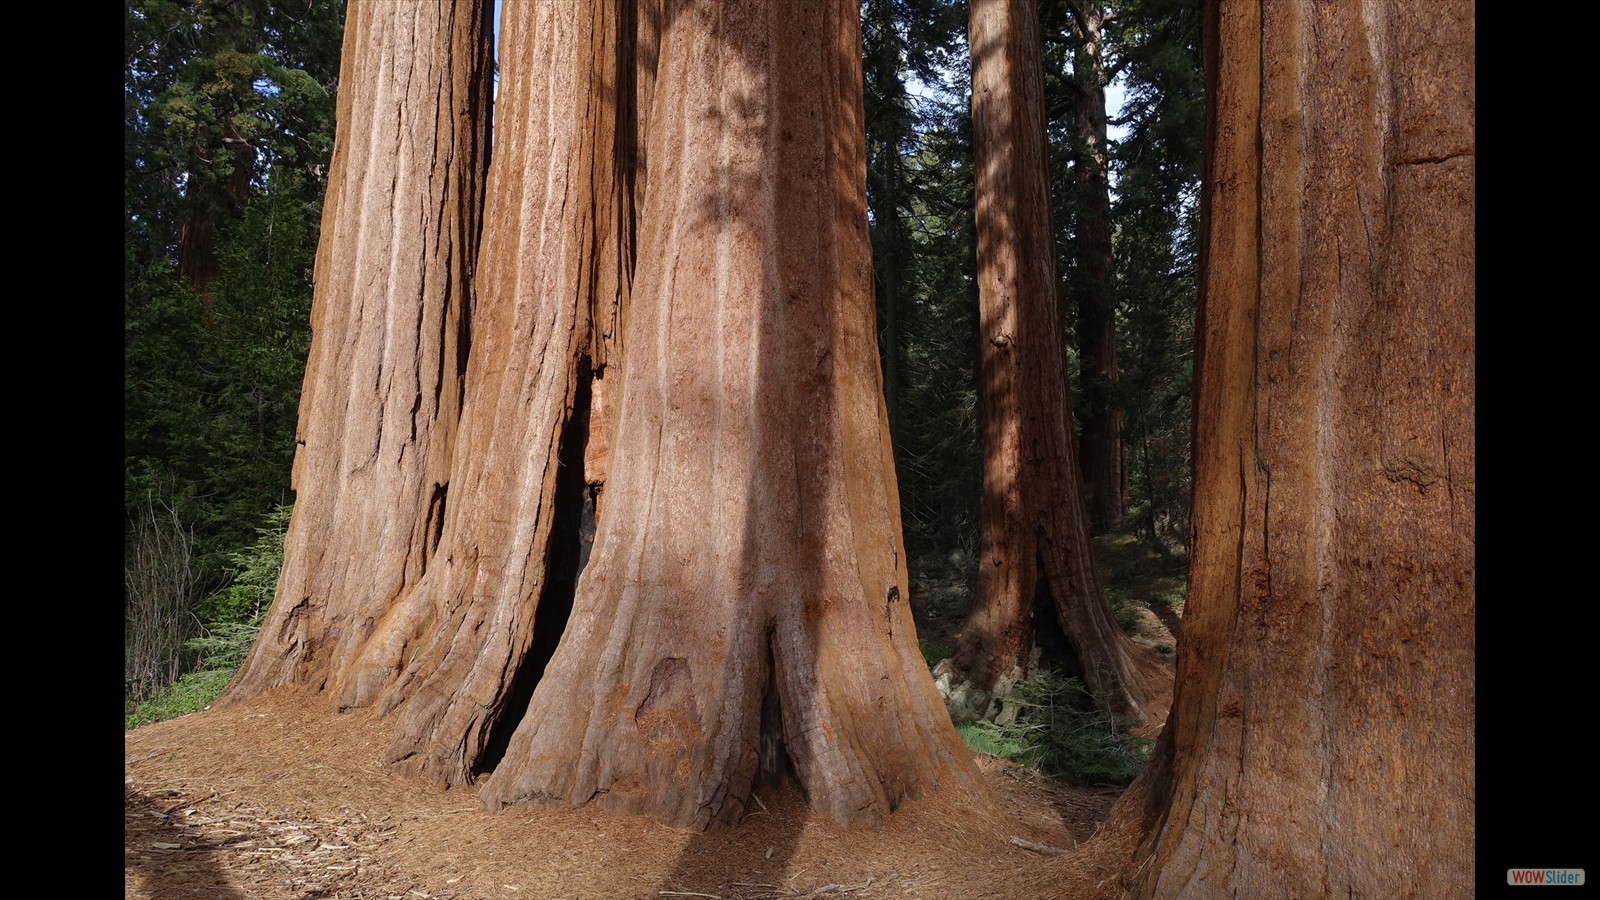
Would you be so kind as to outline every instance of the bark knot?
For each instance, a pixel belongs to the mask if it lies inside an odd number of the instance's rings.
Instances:
[[[1383,464],[1383,473],[1386,479],[1394,483],[1406,482],[1414,485],[1424,492],[1440,480],[1440,476],[1430,468],[1413,460],[1400,460]]]

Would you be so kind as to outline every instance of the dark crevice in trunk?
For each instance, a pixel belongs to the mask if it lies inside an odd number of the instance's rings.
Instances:
[[[454,384],[456,392],[453,426],[458,424],[461,410],[465,408],[466,403],[467,381],[466,375],[472,342],[473,315],[475,310],[474,290],[469,287],[458,301],[460,305],[456,325]],[[441,358],[441,373],[445,361]],[[481,235],[482,228],[480,223],[478,234]],[[475,259],[468,267],[476,265]],[[445,384],[441,376],[441,387]],[[474,241],[482,239],[475,236]],[[443,409],[442,403],[438,408]]]
[[[1035,644],[1040,650],[1040,667],[1053,669],[1068,677],[1082,677],[1082,668],[1077,656],[1059,621],[1048,578],[1041,559],[1032,610]]]
[[[767,683],[762,703],[759,743],[759,759],[758,780],[770,788],[775,788],[787,777],[798,780],[783,737],[783,721],[780,694],[777,681],[777,667],[770,634],[767,643]]]
[[[591,364],[586,354],[578,360],[573,408],[562,430],[545,579],[536,608],[531,646],[523,658],[507,692],[503,711],[497,720],[475,768],[475,773],[492,772],[506,753],[512,735],[525,714],[536,687],[560,641],[573,607],[578,576],[585,564],[593,534],[593,496],[584,478],[584,458],[589,430],[591,399]]]
[[[433,556],[436,552],[442,537],[448,490],[448,484],[435,483],[431,495],[427,509],[424,532],[427,544],[424,552],[421,556],[422,572],[426,573]]]

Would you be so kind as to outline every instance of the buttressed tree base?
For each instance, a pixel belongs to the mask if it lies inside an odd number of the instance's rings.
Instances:
[[[449,105],[481,71],[482,7],[440,24],[384,4],[352,0],[345,61],[348,97],[405,86],[441,99],[369,117],[343,106],[333,183],[384,209],[406,190],[454,210],[479,179],[487,180],[481,241],[473,218],[426,232],[463,240],[427,271],[455,264],[472,278],[459,325],[409,329],[414,358],[438,362],[350,431],[304,416],[304,453],[328,460],[295,482],[302,501],[288,544],[295,578],[285,578],[263,635],[229,701],[290,682],[326,691],[341,708],[373,706],[395,725],[388,760],[446,785],[493,770],[480,795],[489,806],[530,801],[589,803],[701,828],[740,820],[758,772],[794,774],[814,807],[841,822],[874,823],[927,789],[954,788],[981,802],[982,784],[935,691],[915,640],[876,343],[866,212],[858,9],[854,3],[544,3],[507,5],[493,164],[446,181],[426,181],[444,153],[390,158],[393,122],[416,133],[472,118]],[[317,305],[346,317],[315,332],[319,346],[393,346],[393,324],[365,310],[416,304],[390,270],[416,261],[373,240],[407,228],[331,205],[323,244],[365,274],[344,280],[318,267]],[[436,467],[380,495],[341,487],[374,465],[353,449],[387,427],[440,448]],[[351,409],[369,394],[371,360],[313,354],[306,382]],[[360,592],[319,573],[344,558],[370,559]],[[575,532],[598,519],[591,559],[577,576]],[[412,554],[367,558],[368,542],[390,532]],[[347,533],[313,538],[313,510],[352,523]],[[451,401],[423,417],[415,398]],[[379,61],[417,54],[400,70]],[[389,179],[364,177],[380,159]]]

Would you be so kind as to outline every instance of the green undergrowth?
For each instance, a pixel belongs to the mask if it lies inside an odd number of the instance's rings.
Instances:
[[[1129,533],[1114,532],[1092,538],[1095,555],[1108,601],[1115,619],[1126,634],[1136,633],[1142,607],[1159,613],[1162,607],[1181,614],[1186,590],[1187,556],[1179,554],[1154,552]]]
[[[1144,766],[1153,742],[1126,734],[1135,721],[1116,712],[1118,704],[1092,695],[1080,681],[1047,670],[1018,684],[1009,700],[1016,718],[1004,726],[985,721],[956,727],[968,749],[1025,765],[1081,784],[1121,786],[1128,784]],[[1114,618],[1127,634],[1136,634],[1145,608],[1174,628],[1182,611],[1186,589],[1187,557],[1181,553],[1153,550],[1131,533],[1113,532],[1093,538],[1096,563]],[[918,644],[930,667],[953,654],[954,636],[971,603],[970,593],[946,599],[926,586],[917,596],[926,597],[927,614],[918,626],[927,629]]]
[[[1008,723],[978,722],[957,729],[969,749],[1024,764],[1046,774],[1088,785],[1125,786],[1142,770],[1153,742],[1126,734],[1135,721],[1117,713],[1112,702],[1087,690],[1080,679],[1045,670],[1017,684],[1008,702],[1016,706],[1016,718]]]
[[[136,703],[125,701],[125,728],[131,729],[139,726],[173,718],[203,709],[215,699],[231,680],[235,669],[212,669],[189,673],[144,701]]]
[[[292,507],[285,506],[272,511],[251,546],[230,555],[230,584],[201,602],[198,611],[206,621],[204,634],[185,643],[185,647],[196,654],[199,662],[195,669],[139,703],[125,698],[125,728],[129,729],[205,709],[222,691],[242,665],[260,629],[260,625],[271,602],[283,559],[283,540]]]
[[[951,643],[926,639],[921,639],[919,643],[919,648],[927,664],[931,667],[944,659],[950,658],[954,652],[954,645]]]
[[[1026,755],[1029,748],[1025,743],[1003,737],[995,733],[992,728],[983,727],[989,723],[978,722],[961,725],[956,728],[963,742],[971,751],[1009,760],[1016,760]]]

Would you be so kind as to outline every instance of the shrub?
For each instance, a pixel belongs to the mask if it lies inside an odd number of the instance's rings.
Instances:
[[[968,739],[968,747],[1032,766],[1050,775],[1062,776],[1084,784],[1121,786],[1131,782],[1145,764],[1153,741],[1125,734],[1134,720],[1115,712],[1113,703],[1088,691],[1080,679],[1067,677],[1048,669],[1018,683],[1008,701],[1017,707],[1015,720],[1007,724],[979,722],[969,728],[975,739],[980,735],[985,743],[1010,752],[999,752],[974,746],[974,740]]]
[[[951,657],[954,652],[954,645],[949,643],[926,640],[919,640],[919,648],[927,664],[931,667],[943,660]]]
[[[1126,597],[1122,592],[1107,588],[1106,594],[1114,619],[1125,634],[1132,635],[1136,634],[1138,630],[1139,617],[1138,610],[1142,604],[1137,600]]]
[[[221,693],[243,662],[255,640],[274,592],[283,556],[283,541],[291,508],[284,505],[268,515],[266,524],[257,530],[258,538],[249,548],[230,554],[231,584],[202,601],[200,608],[208,620],[203,634],[185,642],[184,647],[198,656],[199,662],[195,669],[143,700],[130,696],[125,697],[125,728],[131,728],[204,709]]]

